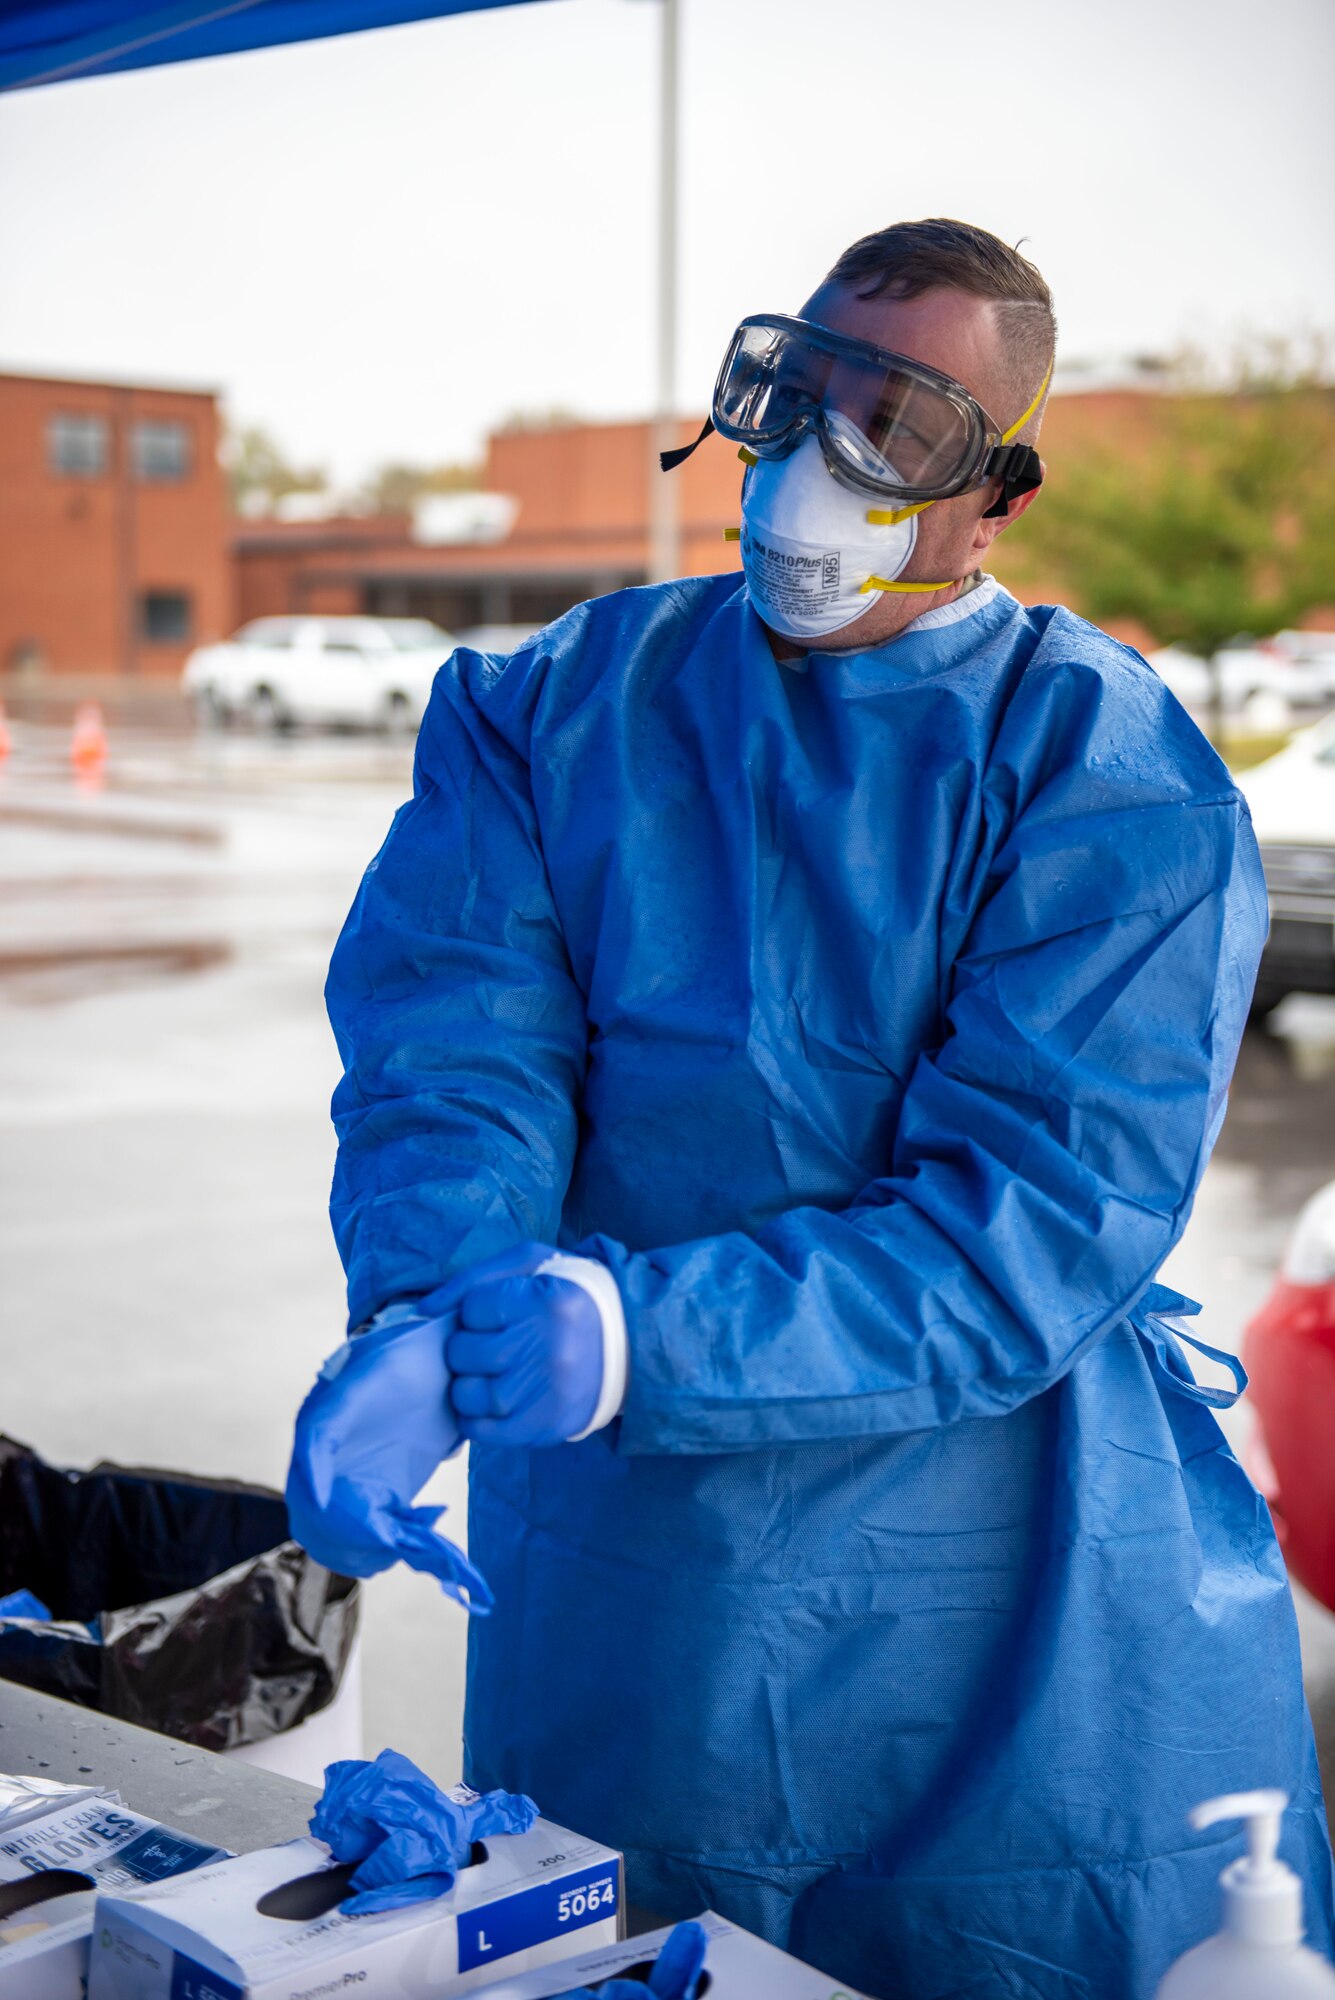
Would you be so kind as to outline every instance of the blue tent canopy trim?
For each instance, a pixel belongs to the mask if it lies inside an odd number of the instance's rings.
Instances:
[[[522,0],[212,0],[179,0],[171,6],[149,7],[110,0],[57,0],[57,4],[6,4],[0,0],[0,91],[343,34],[371,28],[520,4]]]

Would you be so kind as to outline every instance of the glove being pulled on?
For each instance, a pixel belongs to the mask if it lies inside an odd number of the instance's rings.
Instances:
[[[690,1921],[677,1924],[672,1930],[649,1973],[647,1985],[637,1979],[614,1979],[600,1983],[596,1989],[587,1988],[573,1989],[559,2000],[646,2000],[647,1995],[656,2000],[696,2000],[700,1972],[704,1967],[707,1945],[706,1933],[698,1922]]]
[[[458,1314],[447,1344],[452,1400],[464,1438],[495,1444],[543,1448],[581,1439],[617,1415],[624,1395],[627,1369],[625,1318],[615,1280],[605,1265],[528,1242],[461,1273],[424,1303],[427,1308],[448,1303]]]
[[[338,1907],[345,1914],[364,1915],[398,1908],[446,1894],[460,1869],[467,1864],[473,1843],[485,1836],[526,1832],[537,1817],[537,1807],[529,1797],[498,1790],[478,1795],[461,1786],[459,1798],[444,1792],[404,1755],[387,1748],[374,1761],[346,1760],[331,1764],[325,1771],[325,1788],[309,1823],[311,1833],[328,1845],[339,1863],[359,1863],[349,1885],[357,1892]]]
[[[475,1612],[489,1612],[493,1599],[484,1579],[457,1547],[433,1528],[444,1509],[411,1504],[436,1467],[460,1445],[460,1428],[451,1404],[446,1345],[458,1316],[410,1317],[373,1327],[344,1344],[325,1362],[298,1415],[286,1493],[292,1535],[315,1559],[338,1573],[361,1577],[375,1575],[398,1560],[436,1577],[446,1592]]]

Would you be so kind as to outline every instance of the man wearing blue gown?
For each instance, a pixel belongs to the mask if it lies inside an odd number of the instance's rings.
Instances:
[[[466,1777],[534,1795],[546,1815],[625,1850],[630,1895],[668,1919],[712,1907],[874,1996],[1149,1996],[1171,1959],[1217,1926],[1216,1878],[1237,1842],[1188,1830],[1186,1809],[1214,1793],[1272,1784],[1292,1793],[1282,1852],[1303,1878],[1310,1941],[1329,1948],[1332,1873],[1290,1599],[1270,1523],[1183,1357],[1184,1302],[1157,1284],[1217,1135],[1267,919],[1248,813],[1215,754],[1141,657],[1060,607],[1024,608],[984,572],[989,545],[1037,496],[1037,434],[1054,351],[1051,299],[1033,266],[980,229],[933,221],[892,227],[847,251],[796,319],[762,314],[739,329],[715,394],[714,425],[744,445],[743,574],[688,579],[581,604],[507,659],[458,650],[440,673],[420,736],[414,791],[367,876],[334,958],[328,997],[344,1060],[333,1211],[355,1326],[462,1277],[462,1327],[448,1343],[454,1406],[471,1441],[470,1551],[497,1603],[470,1626]]]

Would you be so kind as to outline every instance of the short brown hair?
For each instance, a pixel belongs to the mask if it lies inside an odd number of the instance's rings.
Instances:
[[[1013,366],[1014,384],[1022,407],[1035,392],[1054,355],[1057,329],[1051,292],[1036,266],[986,230],[945,217],[896,224],[859,240],[841,254],[828,277],[855,290],[860,297],[916,298],[935,288],[949,287],[995,302],[997,326]],[[1036,436],[1042,413],[1041,407],[1020,436],[1027,442]]]

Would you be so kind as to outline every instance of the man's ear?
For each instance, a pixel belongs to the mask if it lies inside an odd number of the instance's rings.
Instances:
[[[1011,500],[1008,504],[1004,514],[992,516],[983,515],[977,523],[973,551],[980,558],[984,556],[997,536],[1021,516],[1038,497],[1042,486],[1033,488]],[[1040,459],[1041,470],[1046,478],[1046,463]]]

